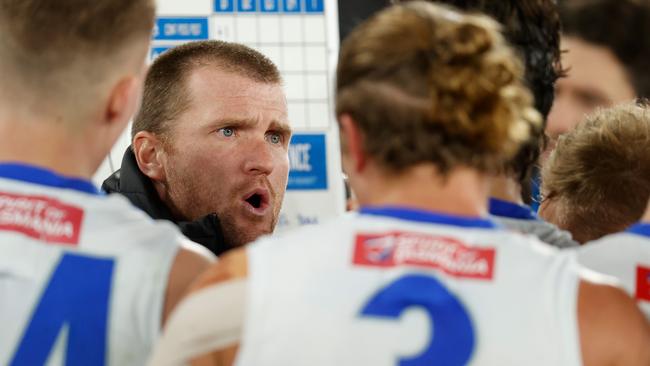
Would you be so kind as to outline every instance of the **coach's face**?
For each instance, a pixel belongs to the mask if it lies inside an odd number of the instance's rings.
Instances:
[[[264,234],[272,233],[277,222],[287,183],[289,166],[288,147],[291,133],[287,118],[287,104],[281,85],[270,83],[261,83],[237,74],[221,71],[213,67],[204,66],[192,71],[186,82],[189,106],[174,123],[169,140],[165,145],[164,165],[168,198],[173,204],[173,209],[189,220],[194,220],[210,213],[216,213],[220,219],[226,239],[231,245],[243,245]]]

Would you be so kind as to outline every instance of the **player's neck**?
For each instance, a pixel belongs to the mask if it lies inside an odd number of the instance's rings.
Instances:
[[[15,162],[28,164],[48,169],[64,176],[90,179],[97,167],[92,155],[81,137],[72,138],[69,131],[59,124],[48,121],[30,121],[26,122],[13,120],[12,121],[0,120],[0,136],[2,136],[2,144],[0,144],[0,162]]]
[[[490,198],[491,197],[520,205],[524,204],[522,199],[521,188],[519,182],[515,179],[506,175],[499,175],[491,178]]]
[[[413,167],[397,175],[384,173],[377,170],[366,173],[364,178],[360,179],[360,187],[356,190],[359,194],[359,201],[362,206],[376,206],[387,205],[402,206],[455,215],[475,217],[487,215],[487,203],[489,195],[489,183],[488,178],[472,169],[464,168],[457,168],[450,172],[446,177],[442,177],[434,166],[427,164]]]

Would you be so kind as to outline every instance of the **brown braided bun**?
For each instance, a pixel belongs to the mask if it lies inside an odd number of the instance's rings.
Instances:
[[[444,173],[457,166],[469,166],[485,172],[499,170],[529,137],[532,127],[541,125],[541,117],[533,108],[531,95],[521,81],[523,73],[520,61],[505,43],[498,31],[498,25],[487,17],[464,15],[443,6],[417,1],[391,7],[379,13],[356,29],[342,45],[337,73],[337,115],[349,114],[354,118],[365,137],[364,146],[367,153],[387,168],[398,171],[423,162],[433,162]]]

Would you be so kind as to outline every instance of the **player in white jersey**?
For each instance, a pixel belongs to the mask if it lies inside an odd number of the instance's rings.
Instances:
[[[512,157],[541,118],[533,108],[530,94],[522,87],[520,65],[497,32],[497,24],[484,17],[467,15],[423,2],[415,2],[386,9],[356,29],[342,45],[337,74],[337,107],[344,169],[362,207],[359,214],[261,241],[227,255],[198,281],[197,290],[177,309],[152,357],[151,365],[205,364],[270,365],[592,365],[650,365],[650,330],[633,302],[621,289],[582,278],[573,253],[561,253],[531,237],[505,231],[487,219],[490,175]],[[216,312],[231,316],[217,320],[208,315]]]
[[[174,264],[177,278],[181,269],[174,260],[185,238],[171,225],[165,222],[154,222],[122,197],[101,195],[89,181],[66,178],[45,169],[19,164],[0,164],[0,324],[0,365],[36,365],[48,362],[52,365],[142,365],[159,333],[165,312],[164,305],[170,307],[174,301],[169,291],[183,291],[182,285],[187,286],[187,279],[168,288],[168,280]]]
[[[145,69],[145,60],[154,17],[154,2],[149,0],[103,0],[84,2],[65,0],[0,0],[0,205],[0,365],[142,365],[146,360],[163,322],[196,276],[211,263],[210,256],[185,240],[170,224],[155,222],[120,197],[105,197],[89,181],[138,106]]]

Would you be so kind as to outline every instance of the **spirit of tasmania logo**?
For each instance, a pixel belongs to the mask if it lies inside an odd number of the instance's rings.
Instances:
[[[79,237],[84,211],[77,207],[65,204],[51,197],[19,195],[0,192],[0,230],[18,232],[24,235],[46,242],[68,244],[78,244]]]
[[[493,278],[494,263],[496,251],[494,248],[474,247],[466,245],[460,241],[452,238],[419,233],[397,232],[391,232],[382,234],[359,234],[356,238],[353,262],[358,265],[381,267],[392,267],[402,265],[410,265],[437,269],[451,276],[468,278],[489,280]]]

